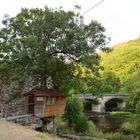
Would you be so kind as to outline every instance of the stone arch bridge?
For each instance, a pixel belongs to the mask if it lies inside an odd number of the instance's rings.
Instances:
[[[108,103],[111,102],[115,104],[115,107],[120,108],[124,108],[126,105],[127,95],[119,94],[102,94],[97,100],[99,101],[95,103],[94,101],[96,100],[96,97],[91,94],[79,94],[79,97],[82,99],[86,100],[90,100],[91,102],[91,110],[94,112],[98,112],[102,113],[108,111],[107,108]]]

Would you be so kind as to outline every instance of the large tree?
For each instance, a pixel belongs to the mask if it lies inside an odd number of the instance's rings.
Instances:
[[[51,79],[54,87],[66,90],[72,89],[72,87],[75,89],[81,85],[81,90],[85,85],[85,89],[89,86],[98,74],[99,67],[99,63],[100,57],[95,53],[96,48],[105,49],[106,41],[107,39],[104,33],[105,32],[105,28],[101,26],[101,24],[96,21],[91,21],[88,25],[84,24],[83,17],[73,11],[66,12],[62,9],[50,9],[46,7],[42,9],[22,9],[21,12],[14,17],[10,18],[7,14],[3,22],[4,27],[0,31],[0,60],[2,65],[2,69],[6,70],[4,74],[0,75],[4,79],[15,81],[22,83],[30,77],[35,81],[35,84],[39,82],[42,86],[46,86],[47,79]],[[88,77],[91,79],[87,84],[85,79]],[[7,78],[7,74],[9,75]],[[80,81],[83,80],[83,82]]]
[[[104,93],[116,93],[120,91],[120,82],[119,78],[115,75],[116,74],[110,71],[104,70],[106,71],[101,72],[102,85],[101,92]]]
[[[140,72],[139,70],[137,71],[132,74],[127,75],[124,79],[123,78],[122,85],[123,85],[121,91],[122,89],[122,92],[129,94],[128,101],[129,106],[133,108],[134,109],[138,108],[137,107],[138,104],[140,107],[139,101],[140,103]]]

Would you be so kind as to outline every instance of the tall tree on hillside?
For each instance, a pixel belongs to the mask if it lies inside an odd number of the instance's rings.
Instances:
[[[96,48],[105,49],[106,41],[107,39],[104,33],[105,32],[105,28],[101,26],[101,24],[96,21],[92,21],[87,25],[84,24],[83,17],[79,16],[79,14],[72,11],[65,12],[63,9],[56,10],[45,7],[44,9],[22,9],[20,13],[13,17],[6,16],[3,22],[4,27],[0,31],[0,53],[1,61],[5,63],[5,68],[10,68],[10,74],[9,79],[13,81],[13,80],[18,81],[22,83],[30,76],[34,79],[35,83],[39,83],[43,86],[46,86],[47,79],[51,79],[54,87],[59,88],[63,90],[68,90],[73,87],[75,89],[81,85],[86,85],[86,81],[84,79],[92,73],[92,79],[98,75],[99,65],[99,58],[95,51]],[[82,76],[83,83],[79,80]],[[1,75],[2,78],[5,75]],[[89,61],[85,61],[88,59]]]
[[[105,70],[107,71],[105,71],[101,73],[102,85],[102,92],[104,92],[115,93],[120,91],[120,80],[119,79],[113,72],[109,71]]]
[[[132,74],[127,75],[124,79],[123,78],[122,85],[123,85],[121,91],[122,89],[122,92],[129,94],[128,102],[129,106],[136,109],[137,108],[137,104],[140,105],[139,103],[140,101],[140,70],[137,71]]]

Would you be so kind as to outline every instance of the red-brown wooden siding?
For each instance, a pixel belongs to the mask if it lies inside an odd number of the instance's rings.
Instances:
[[[51,105],[47,105],[47,99],[46,102],[46,106],[44,114],[44,116],[49,117],[47,116],[52,116],[64,114],[64,112],[66,101],[66,97],[59,97],[55,100],[57,100],[56,103],[57,104]]]

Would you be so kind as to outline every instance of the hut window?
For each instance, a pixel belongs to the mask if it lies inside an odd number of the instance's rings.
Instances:
[[[44,97],[42,96],[37,96],[36,99],[38,101],[44,101]]]
[[[50,105],[51,103],[51,98],[49,97],[47,101],[47,104]]]
[[[56,104],[56,98],[54,96],[52,99],[52,104]]]
[[[47,101],[48,106],[49,105],[53,105],[56,104],[56,97],[49,97]]]

